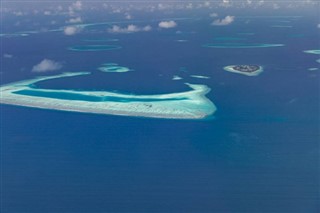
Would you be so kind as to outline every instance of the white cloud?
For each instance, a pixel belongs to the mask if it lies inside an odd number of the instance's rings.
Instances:
[[[214,20],[212,23],[212,25],[219,26],[223,26],[231,24],[234,20],[236,18],[233,16],[226,16],[225,18],[221,19]]]
[[[166,9],[166,6],[160,3],[158,5],[158,9],[161,10]]]
[[[51,11],[44,11],[44,15],[51,15]]]
[[[205,7],[209,7],[210,5],[210,1],[205,1],[204,5]]]
[[[125,16],[126,19],[131,20],[132,18],[132,16],[128,13],[126,13]]]
[[[78,18],[72,18],[67,21],[67,23],[78,23],[82,22],[82,18],[80,17],[76,17]]]
[[[72,4],[72,8],[75,10],[81,10],[82,8],[82,2],[80,1],[76,1],[76,2]]]
[[[188,3],[190,4],[186,5],[186,9],[193,9],[193,4],[192,3]]]
[[[68,15],[71,16],[75,16],[75,13],[73,9],[69,7],[69,10]]]
[[[68,7],[68,12],[69,16],[73,16],[75,15],[75,11],[79,11],[82,10],[82,3],[81,1],[77,1],[75,2],[71,5]]]
[[[109,6],[107,3],[103,3],[102,7],[103,5],[103,8],[107,9]]]
[[[24,15],[23,12],[19,11],[15,11],[12,13],[16,16],[23,16]]]
[[[273,4],[273,9],[276,10],[280,9],[280,6],[276,3]]]
[[[14,56],[10,54],[4,54],[3,57],[6,58],[12,58]]]
[[[151,31],[152,29],[153,28],[149,25],[148,25],[144,27],[143,26],[143,31]]]
[[[34,66],[33,65],[32,72],[44,72],[58,70],[62,68],[62,64],[58,62],[52,61],[54,60],[45,59],[43,60],[38,64]]]
[[[58,11],[62,11],[63,9],[64,8],[60,5],[58,5],[57,8]]]
[[[68,26],[64,28],[64,34],[66,35],[70,35],[68,36],[73,35],[77,33],[80,32],[80,28],[78,27],[72,26]]]
[[[223,7],[228,7],[232,6],[231,1],[229,0],[223,0],[221,4],[219,5]]]
[[[112,13],[121,13],[122,12],[121,9],[117,8],[115,9],[114,10],[113,8]]]
[[[146,27],[139,27],[135,25],[128,25],[127,27],[121,28],[121,27],[117,25],[113,25],[113,27],[109,29],[108,28],[108,32],[113,33],[131,33],[144,31],[145,32],[150,31],[152,29],[150,25],[144,26]]]
[[[320,22],[317,26],[317,28],[320,28]]]
[[[218,15],[217,13],[211,13],[209,16],[214,18],[215,17],[219,16]]]
[[[173,28],[177,26],[177,23],[174,21],[163,21],[161,22],[157,25],[161,28]]]

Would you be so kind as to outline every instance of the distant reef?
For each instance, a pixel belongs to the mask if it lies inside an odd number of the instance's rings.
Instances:
[[[232,48],[236,49],[241,48],[264,48],[277,47],[281,47],[285,45],[283,44],[273,44],[253,43],[214,43],[212,44],[206,44],[202,45],[203,47],[210,48],[228,48],[232,49]]]
[[[92,51],[90,52],[95,51],[102,51],[113,50],[122,48],[121,46],[115,45],[80,45],[78,46],[73,46],[68,48],[68,50],[75,51]]]
[[[127,67],[119,66],[118,64],[114,63],[105,63],[97,69],[103,72],[125,72],[134,71],[132,70]]]

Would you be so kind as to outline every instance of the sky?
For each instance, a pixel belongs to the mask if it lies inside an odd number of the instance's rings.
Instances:
[[[241,11],[244,15],[246,10],[259,14],[261,11],[276,15],[289,13],[293,14],[298,13],[303,13],[319,20],[320,25],[320,14],[319,16],[320,5],[319,1],[313,0],[301,0],[297,1],[291,0],[286,1],[252,0],[226,0],[204,1],[143,1],[139,0],[115,1],[88,1],[82,0],[70,1],[62,0],[58,1],[40,0],[25,1],[5,0],[1,0],[1,33],[8,33],[6,31],[9,26],[25,26],[26,29],[39,28],[37,21],[41,23],[41,17],[50,19],[50,23],[46,23],[48,28],[58,26],[62,26],[90,22],[93,16],[92,13],[101,14],[108,18],[112,17],[115,20],[135,20],[138,16],[134,14],[147,14],[151,17],[152,15],[160,13],[169,17],[182,12],[190,14],[198,12],[208,17],[214,18],[214,25],[225,25],[233,21],[236,17],[232,14],[234,10]],[[138,31],[148,31],[149,27],[145,25],[146,29],[132,29]],[[73,34],[74,29],[69,28],[67,34]],[[31,18],[33,22],[25,23]],[[126,31],[126,29],[117,29],[120,31]]]
[[[174,1],[164,0],[160,1],[148,0],[149,1],[144,0],[98,1],[87,1],[83,0],[73,1],[61,0],[57,1],[43,0],[22,1],[8,0],[1,0],[1,11],[4,15],[18,12],[22,10],[26,11],[32,9],[45,10],[51,10],[50,12],[54,13],[70,11],[93,10],[103,10],[107,9],[114,12],[120,12],[116,9],[125,10],[146,10],[144,11],[170,10],[174,9],[179,10],[187,10],[207,8],[209,9],[220,8],[244,8],[257,9],[261,8],[278,10],[285,9],[293,9],[298,8],[303,9],[303,7],[315,8],[315,6],[319,6],[319,2],[316,0],[286,0],[282,1],[276,0],[226,0],[204,1]],[[36,11],[28,11],[32,13]]]

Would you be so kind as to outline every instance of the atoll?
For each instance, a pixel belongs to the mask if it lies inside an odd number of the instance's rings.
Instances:
[[[2,96],[0,103],[5,104],[56,110],[115,115],[132,116],[172,119],[203,119],[213,114],[216,110],[216,106],[208,99],[204,96],[211,90],[207,86],[195,84],[187,84],[192,90],[184,92],[155,95],[139,95],[127,94],[105,91],[88,91],[70,90],[42,89],[35,86],[37,82],[59,78],[70,77],[91,74],[88,72],[79,72],[75,73],[65,73],[53,76],[39,77],[34,79],[17,82],[1,86],[0,91]]]

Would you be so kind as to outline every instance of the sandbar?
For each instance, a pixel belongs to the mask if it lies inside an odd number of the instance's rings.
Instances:
[[[211,77],[199,75],[190,75],[190,77],[202,79],[208,79]]]
[[[172,79],[173,80],[182,80],[183,78],[179,76],[175,75],[174,75]]]
[[[304,52],[306,53],[313,54],[320,54],[320,50],[305,50]]]

